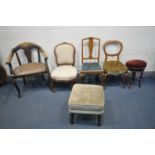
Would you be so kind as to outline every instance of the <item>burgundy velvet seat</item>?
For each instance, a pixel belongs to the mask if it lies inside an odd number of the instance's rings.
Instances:
[[[144,69],[146,67],[147,63],[146,62],[142,60],[134,59],[135,60],[130,60],[126,62],[126,66],[130,69],[130,68],[133,69],[137,68],[138,69]]]
[[[140,88],[141,86],[141,82],[143,74],[144,71],[147,65],[147,64],[144,60],[134,59],[132,60],[130,60],[126,62],[126,65],[131,72],[132,70],[132,79],[135,80],[136,74],[136,72],[140,72],[140,77],[138,79],[139,83],[138,84]]]

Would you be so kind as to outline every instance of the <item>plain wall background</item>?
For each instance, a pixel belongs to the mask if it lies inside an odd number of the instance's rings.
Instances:
[[[105,61],[104,60],[104,55],[102,46],[104,42],[108,40],[115,39],[119,40],[123,42],[124,48],[120,60],[125,63],[127,60],[136,58],[145,60],[148,64],[146,70],[149,71],[155,71],[155,27],[133,27],[129,26],[117,27],[118,26],[113,27],[109,27],[105,26],[101,27],[94,26],[94,27],[87,26],[75,27],[66,26],[36,27],[38,26],[32,27],[25,27],[27,26],[19,27],[13,27],[0,27],[0,59],[1,63],[8,71],[8,67],[5,65],[5,61],[12,48],[18,44],[25,41],[32,42],[38,44],[43,47],[43,49],[47,51],[49,56],[48,62],[50,70],[52,70],[52,65],[55,66],[55,62],[53,52],[54,47],[58,44],[62,42],[70,42],[75,46],[76,50],[76,66],[81,65],[81,39],[87,37],[92,36],[101,38],[101,62]]]

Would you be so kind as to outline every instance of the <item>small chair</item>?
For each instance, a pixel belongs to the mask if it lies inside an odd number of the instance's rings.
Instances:
[[[109,75],[113,75],[116,76],[120,75],[124,77],[122,78],[123,86],[124,89],[124,83],[128,78],[128,69],[119,59],[121,53],[123,49],[123,45],[120,41],[116,40],[112,40],[105,42],[105,44],[103,45],[103,49],[105,54],[105,61],[103,65],[103,69],[105,74],[105,78],[104,78],[106,81],[106,77]],[[112,60],[108,60],[109,58],[113,58],[111,57],[116,57],[116,59]],[[109,48],[111,47],[111,49],[107,49]]]
[[[80,78],[82,79],[84,75],[100,75],[101,84],[103,85],[103,71],[99,63],[100,61],[100,39],[98,38],[92,37],[88,37],[90,38],[86,38],[82,39],[82,66],[80,72]]]
[[[76,54],[75,47],[71,44],[66,42],[58,44],[55,48],[54,51],[57,67],[52,71],[51,76],[51,82],[50,87],[51,85],[51,89],[53,92],[55,91],[54,88],[55,83],[66,83],[71,82],[73,85],[77,80],[77,70],[75,66],[75,52]]]
[[[26,82],[26,77],[31,76],[42,75],[42,76],[44,80],[44,74],[48,74],[49,76],[49,71],[47,62],[48,56],[46,52],[38,45],[34,43],[29,42],[25,42],[18,45],[14,48],[11,51],[6,61],[6,64],[8,64],[10,72],[11,78],[11,80],[18,92],[18,97],[21,97],[21,93],[16,81],[17,78],[23,78],[24,85]],[[13,57],[14,58],[14,54],[15,55],[19,65],[13,68],[12,61]],[[35,51],[36,51],[38,56],[38,60],[33,60],[35,56]],[[45,62],[41,62],[41,53],[43,57]],[[22,60],[22,58],[24,59],[26,60]]]
[[[144,60],[134,59],[132,60],[130,60],[126,62],[126,65],[128,68],[132,73],[132,80],[134,81],[136,77],[136,72],[140,72],[140,75],[138,79],[138,86],[141,87],[141,82],[143,75],[143,73],[147,65],[147,64]]]

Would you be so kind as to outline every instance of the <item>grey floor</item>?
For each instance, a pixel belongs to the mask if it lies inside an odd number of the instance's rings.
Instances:
[[[59,85],[55,93],[52,93],[49,89],[47,81],[42,81],[42,79],[38,77],[37,79],[28,79],[26,86],[24,86],[22,81],[18,81],[18,83],[22,92],[22,96],[20,99],[17,97],[17,93],[15,89],[9,82],[5,85],[0,88],[0,128],[3,129],[42,129],[75,129],[93,129],[95,128],[100,129],[104,128],[109,129],[137,129],[146,128],[150,129],[155,128],[155,73],[145,73],[142,84],[142,88],[139,88],[135,82],[130,89],[126,88],[122,89],[119,83],[115,80],[109,81],[105,90],[105,94],[106,100],[104,118],[104,120],[102,115],[102,124],[99,128],[96,124],[96,117],[88,115],[77,115],[76,120],[74,125],[70,125],[69,120],[69,116],[67,104],[71,89],[70,85]]]

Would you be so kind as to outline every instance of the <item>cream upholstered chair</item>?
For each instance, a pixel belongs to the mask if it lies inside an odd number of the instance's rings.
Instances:
[[[21,97],[21,93],[16,81],[17,78],[23,78],[24,85],[26,82],[26,77],[31,76],[42,75],[42,76],[44,80],[44,74],[48,74],[49,77],[49,71],[47,62],[48,56],[46,52],[38,45],[34,43],[29,42],[25,42],[18,45],[14,48],[11,51],[6,61],[6,63],[9,67],[10,71],[11,80],[18,92],[18,97]],[[14,60],[18,61],[18,65],[15,66],[17,67],[13,67],[13,62],[14,56],[16,59]],[[32,59],[35,57],[35,51],[37,55],[37,60]],[[45,59],[42,61],[42,57]],[[41,54],[42,56],[41,58]]]
[[[54,91],[54,84],[58,82],[64,83],[69,82],[75,83],[77,78],[77,70],[74,66],[75,62],[75,48],[72,44],[64,42],[57,45],[54,50],[55,58],[57,66],[52,72],[51,75],[51,90]]]

